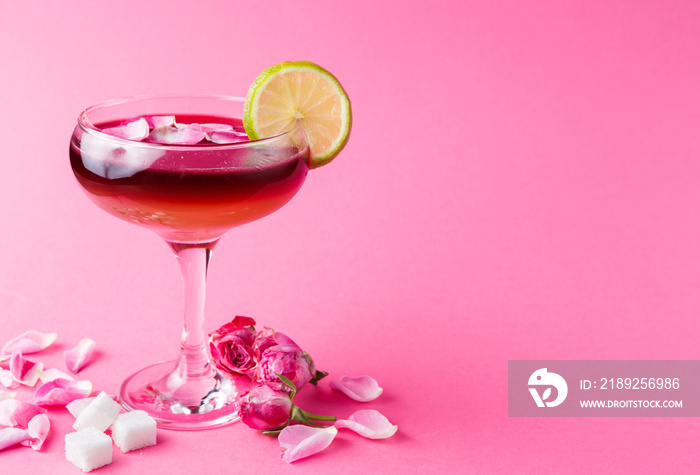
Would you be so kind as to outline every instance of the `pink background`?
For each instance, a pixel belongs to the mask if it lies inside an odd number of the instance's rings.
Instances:
[[[0,342],[31,328],[59,332],[59,345],[35,358],[62,369],[62,351],[87,336],[98,341],[99,357],[80,374],[101,390],[114,393],[130,370],[174,356],[180,338],[181,284],[176,263],[157,236],[108,216],[89,202],[78,188],[68,166],[68,141],[78,113],[88,105],[121,96],[159,92],[197,92],[243,95],[260,70],[284,59],[311,59],[337,74],[352,99],[355,123],[349,145],[333,164],[312,172],[300,194],[276,215],[228,233],[217,248],[210,272],[207,329],[212,330],[239,313],[291,335],[331,376],[317,388],[304,389],[297,401],[307,410],[344,417],[359,408],[376,407],[400,428],[394,438],[374,442],[344,431],[326,452],[289,466],[280,460],[278,443],[241,425],[192,433],[159,431],[159,446],[123,456],[116,448],[114,463],[97,473],[194,473],[206,466],[209,473],[297,472],[312,473],[494,473],[685,472],[697,465],[698,420],[689,418],[537,419],[507,417],[507,360],[512,359],[697,359],[700,303],[700,130],[700,5],[694,1],[540,2],[381,2],[373,1],[150,2],[140,1],[0,2],[0,132],[4,146],[0,188],[2,244],[0,248]],[[1,473],[80,473],[63,458],[63,439],[72,419],[63,409],[51,411],[52,433],[40,453],[21,446],[0,453]],[[378,400],[362,405],[328,389],[328,379],[371,373],[385,390]]]

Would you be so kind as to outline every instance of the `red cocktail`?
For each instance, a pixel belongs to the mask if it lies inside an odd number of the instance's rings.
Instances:
[[[70,144],[71,166],[78,181],[91,200],[102,209],[122,219],[153,230],[169,244],[180,262],[185,289],[185,325],[180,355],[177,360],[150,366],[129,377],[122,386],[120,396],[122,404],[129,409],[145,409],[165,428],[196,429],[221,425],[237,420],[234,404],[238,393],[234,381],[218,373],[211,363],[206,346],[204,327],[205,275],[211,252],[221,236],[230,229],[270,214],[288,202],[300,189],[308,172],[309,146],[303,129],[298,125],[274,137],[251,141],[246,137],[241,124],[244,100],[219,96],[140,96],[90,107],[81,114]],[[130,136],[139,125],[146,128]],[[161,121],[163,117],[171,118],[167,124]]]

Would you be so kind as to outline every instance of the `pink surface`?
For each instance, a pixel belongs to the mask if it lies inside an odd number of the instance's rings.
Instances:
[[[327,380],[302,392],[298,401],[308,411],[345,417],[359,408],[377,408],[400,427],[394,438],[374,442],[344,431],[325,452],[290,466],[280,460],[278,443],[239,424],[220,429],[188,433],[160,431],[158,446],[121,456],[97,473],[207,473],[303,472],[308,473],[492,473],[689,472],[697,465],[698,420],[663,418],[535,419],[507,417],[507,360],[512,359],[697,359],[700,303],[700,160],[700,61],[700,6],[695,2],[424,2],[418,7],[409,2],[97,2],[69,2],[3,2],[0,6],[0,128],[5,151],[0,183],[2,242],[0,249],[0,343],[31,328],[59,332],[59,344],[40,358],[62,369],[62,352],[87,336],[97,341],[98,358],[81,373],[99,389],[116,394],[122,379],[134,369],[175,355],[180,334],[181,288],[176,262],[156,236],[113,218],[92,205],[78,188],[68,166],[68,141],[79,110],[94,103],[127,95],[161,92],[195,92],[245,95],[249,84],[264,67],[287,59],[309,59],[336,73],[352,99],[355,122],[350,143],[336,163],[312,172],[300,194],[276,215],[228,233],[216,250],[210,273],[207,324],[210,331],[239,313],[291,335],[332,376],[372,374],[385,391],[374,403],[355,403],[329,389]],[[0,452],[0,473],[80,473],[63,458],[63,437],[72,422],[66,410],[51,410],[52,431],[42,451],[19,447]]]

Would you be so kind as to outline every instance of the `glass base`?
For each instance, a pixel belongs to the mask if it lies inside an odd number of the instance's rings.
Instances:
[[[197,430],[217,427],[234,423],[240,419],[236,404],[239,395],[248,390],[245,379],[233,379],[214,371],[213,377],[185,380],[177,371],[178,361],[168,361],[149,366],[127,378],[123,383],[120,390],[120,403],[128,410],[144,410],[155,419],[160,428],[178,430]]]

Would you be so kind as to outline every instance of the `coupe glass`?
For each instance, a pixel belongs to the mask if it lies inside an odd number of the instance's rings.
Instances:
[[[210,358],[204,326],[205,283],[207,269],[213,249],[223,234],[232,228],[258,219],[275,211],[288,202],[300,189],[308,173],[309,149],[304,129],[297,123],[291,130],[270,138],[221,145],[205,141],[195,145],[168,145],[127,140],[104,133],[102,129],[136,117],[173,115],[182,123],[225,122],[240,130],[244,99],[224,96],[192,95],[154,95],[115,100],[90,107],[81,113],[70,143],[70,162],[77,180],[90,199],[103,210],[119,218],[154,231],[166,241],[179,261],[184,285],[185,302],[183,334],[178,359],[149,366],[128,377],[120,388],[120,403],[129,410],[144,409],[164,428],[191,430],[218,426],[233,422],[239,418],[235,404],[242,384],[216,370]]]

